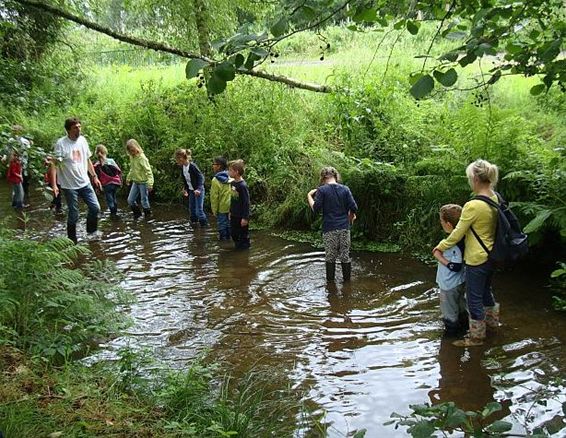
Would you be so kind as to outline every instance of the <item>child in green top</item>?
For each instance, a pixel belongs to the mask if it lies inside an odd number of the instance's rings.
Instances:
[[[212,180],[211,187],[211,206],[212,212],[217,220],[217,227],[219,235],[219,240],[231,240],[229,216],[231,199],[231,179],[228,174],[227,167],[227,160],[223,157],[215,157],[212,167],[215,174]]]
[[[130,170],[126,178],[127,184],[132,184],[128,198],[128,202],[134,215],[134,219],[139,218],[142,214],[139,206],[137,202],[138,198],[141,198],[141,202],[145,217],[149,217],[151,214],[149,199],[149,194],[153,189],[154,178],[150,164],[141,147],[135,139],[129,139],[126,144],[127,151],[130,156]]]

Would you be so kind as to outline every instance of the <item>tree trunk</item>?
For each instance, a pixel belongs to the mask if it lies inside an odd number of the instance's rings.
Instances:
[[[197,30],[199,47],[200,54],[205,57],[210,57],[211,51],[210,38],[209,34],[208,19],[208,11],[204,0],[193,0],[194,12],[195,18],[195,22]]]

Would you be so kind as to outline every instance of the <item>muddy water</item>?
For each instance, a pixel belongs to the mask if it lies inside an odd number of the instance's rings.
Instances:
[[[258,364],[285,370],[294,387],[306,391],[308,399],[329,425],[328,437],[341,437],[366,427],[368,437],[406,436],[405,432],[383,425],[392,412],[408,413],[410,404],[453,401],[465,409],[477,409],[495,399],[505,406],[499,416],[516,424],[513,432],[522,433],[521,422],[533,426],[552,420],[560,422],[565,391],[555,399],[543,397],[547,405],[535,403],[534,391],[554,377],[566,375],[566,354],[562,348],[566,340],[566,317],[552,311],[548,292],[544,288],[545,277],[534,272],[516,271],[513,276],[500,274],[496,280],[496,298],[501,302],[503,327],[482,347],[460,350],[441,338],[437,293],[434,288],[435,268],[398,254],[353,253],[353,283],[330,289],[325,286],[323,252],[304,244],[289,242],[258,231],[252,233],[252,250],[236,253],[231,246],[217,243],[214,228],[192,230],[181,206],[154,207],[154,218],[135,222],[125,212],[120,220],[101,220],[102,240],[88,243],[95,256],[113,259],[125,276],[123,287],[138,299],[126,309],[135,322],[129,332],[105,347],[110,352],[125,344],[148,348],[158,357],[179,368],[204,351],[237,376]],[[65,235],[65,218],[54,218],[41,197],[34,197],[27,227],[35,235]],[[12,225],[16,224],[7,202],[7,187],[0,187],[0,212]],[[84,236],[84,228],[79,229],[79,239]]]

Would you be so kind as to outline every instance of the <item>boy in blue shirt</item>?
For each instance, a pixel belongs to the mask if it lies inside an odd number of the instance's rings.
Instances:
[[[463,240],[454,246],[447,249],[441,254],[438,250],[434,254],[438,261],[438,265],[436,281],[440,290],[440,307],[445,328],[445,335],[450,336],[458,336],[461,332],[466,330],[465,323],[468,319],[464,290],[464,284],[465,280],[463,258]],[[440,222],[443,229],[446,233],[450,234],[459,221],[462,209],[461,206],[454,204],[448,204],[441,207],[440,212]]]

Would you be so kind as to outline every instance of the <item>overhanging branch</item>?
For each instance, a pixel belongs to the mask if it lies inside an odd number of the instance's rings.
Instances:
[[[79,16],[73,14],[60,8],[38,0],[13,0],[23,5],[36,8],[51,14],[65,19],[78,24],[95,31],[109,36],[117,40],[133,45],[161,52],[169,53],[187,59],[201,59],[214,66],[217,62],[207,57],[169,46],[163,43],[143,39],[120,33]],[[239,69],[235,72],[238,74],[251,76],[285,84],[292,87],[316,92],[327,93],[331,91],[330,87],[322,85],[303,82],[286,76],[278,75],[256,70],[251,70]]]

